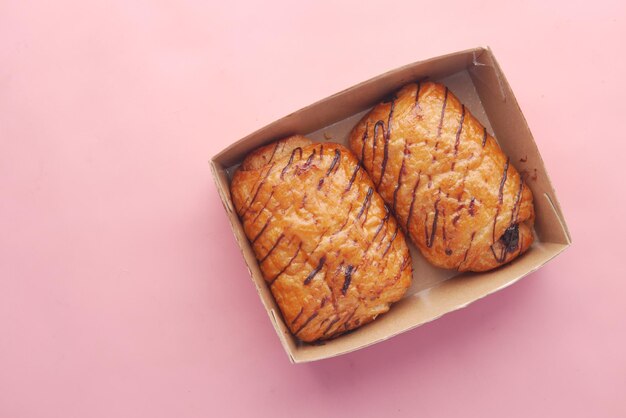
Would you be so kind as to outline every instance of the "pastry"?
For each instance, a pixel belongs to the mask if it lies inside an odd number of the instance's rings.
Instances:
[[[510,160],[499,147],[496,141],[446,86],[432,82],[422,82],[405,86],[390,99],[375,106],[357,125],[350,134],[350,146],[370,175],[378,191],[427,260],[438,267],[463,271],[486,271],[511,261],[527,250],[533,241],[534,210],[532,193]]]
[[[354,155],[346,147],[331,143],[314,143],[303,136],[294,136],[260,148],[248,155],[234,175],[231,184],[232,200],[257,259],[262,273],[282,313],[285,323],[296,337],[305,342],[328,339],[367,323],[388,310],[391,303],[401,299],[410,284],[412,276],[411,258],[403,233]]]

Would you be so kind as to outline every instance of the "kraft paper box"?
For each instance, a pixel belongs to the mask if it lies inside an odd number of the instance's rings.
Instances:
[[[229,146],[211,159],[212,174],[235,236],[262,302],[290,360],[295,363],[314,361],[350,352],[387,339],[438,318],[508,286],[541,267],[571,244],[571,239],[555,193],[529,128],[507,81],[490,49],[480,47],[413,63],[380,75],[306,107],[268,125]],[[497,139],[501,147],[521,174],[525,172],[527,182],[533,193],[536,213],[535,230],[536,241],[528,252],[513,262],[487,273],[462,273],[438,269],[427,263],[411,243],[414,272],[413,284],[403,299],[392,306],[389,312],[355,331],[319,345],[305,344],[293,337],[287,327],[258,266],[257,261],[234,209],[229,190],[231,175],[248,153],[260,146],[296,133],[303,134],[319,142],[330,141],[346,145],[349,132],[363,115],[374,105],[404,85],[419,80],[433,80],[445,84],[473,114]]]

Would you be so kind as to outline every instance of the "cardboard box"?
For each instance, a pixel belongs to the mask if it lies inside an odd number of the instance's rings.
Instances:
[[[373,78],[304,108],[266,126],[231,145],[211,159],[211,167],[218,191],[256,288],[290,360],[295,363],[307,362],[331,357],[350,352],[384,340],[428,322],[506,287],[539,268],[570,245],[571,239],[553,188],[529,128],[507,81],[490,49],[479,47],[410,64]],[[414,280],[405,297],[391,307],[389,312],[355,331],[319,345],[303,344],[292,336],[284,322],[271,293],[262,276],[254,254],[233,206],[229,190],[230,175],[248,153],[260,146],[295,133],[300,133],[320,142],[328,140],[345,144],[350,130],[368,110],[386,96],[408,83],[425,79],[443,82],[494,136],[519,171],[528,173],[527,182],[534,195],[536,214],[535,230],[536,241],[528,252],[513,262],[488,273],[462,273],[438,269],[428,264],[412,244],[411,249],[414,265]]]

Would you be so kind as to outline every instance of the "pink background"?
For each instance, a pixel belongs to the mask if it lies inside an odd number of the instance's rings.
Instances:
[[[86,1],[37,2],[1,0],[0,5],[0,417],[67,417],[350,416],[568,416],[626,416],[626,305],[624,156],[626,7],[624,2],[537,1],[514,7],[492,0],[366,5],[361,0],[337,5],[330,1],[240,4],[236,2]],[[437,321],[357,353],[317,363],[296,366],[289,364],[251,283],[209,174],[208,159],[227,144],[287,113],[382,72],[412,61],[480,45],[491,45],[507,75],[534,134],[561,200],[575,245],[543,269],[510,288]]]

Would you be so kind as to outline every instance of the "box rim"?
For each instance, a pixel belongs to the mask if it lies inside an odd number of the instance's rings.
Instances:
[[[348,94],[368,84],[385,78],[406,69],[443,59],[469,53],[474,54],[474,61],[486,52],[493,61],[498,78],[503,80],[511,94],[513,102],[522,118],[524,126],[532,142],[536,147],[536,142],[524,115],[510,86],[490,47],[480,47],[472,48],[417,61],[397,67],[358,83],[322,99],[269,123],[229,145],[211,157],[210,161],[212,174],[222,201],[226,206],[225,197],[220,189],[217,177],[218,165],[223,171],[227,168],[219,161],[221,157],[238,145],[256,136],[261,134],[269,128],[280,124],[293,115],[324,104],[337,96]],[[554,187],[546,169],[541,154],[537,151],[539,158],[545,172],[550,190],[554,192],[554,197],[545,194],[555,214],[566,237],[566,243],[557,244],[562,246],[544,261],[506,283],[489,291],[485,294],[460,305],[424,322],[419,323],[393,333],[383,338],[376,339],[365,344],[315,358],[303,359],[298,354],[285,339],[282,330],[278,325],[274,310],[266,306],[267,312],[291,363],[300,364],[330,358],[345,354],[373,345],[420,326],[433,321],[447,314],[466,307],[473,303],[513,284],[539,269],[572,245],[571,236],[556,195]],[[252,282],[257,285],[251,273]],[[236,227],[231,221],[231,229]],[[270,142],[274,139],[269,139],[265,142]],[[259,294],[264,304],[263,296]],[[479,51],[480,55],[476,56]]]

